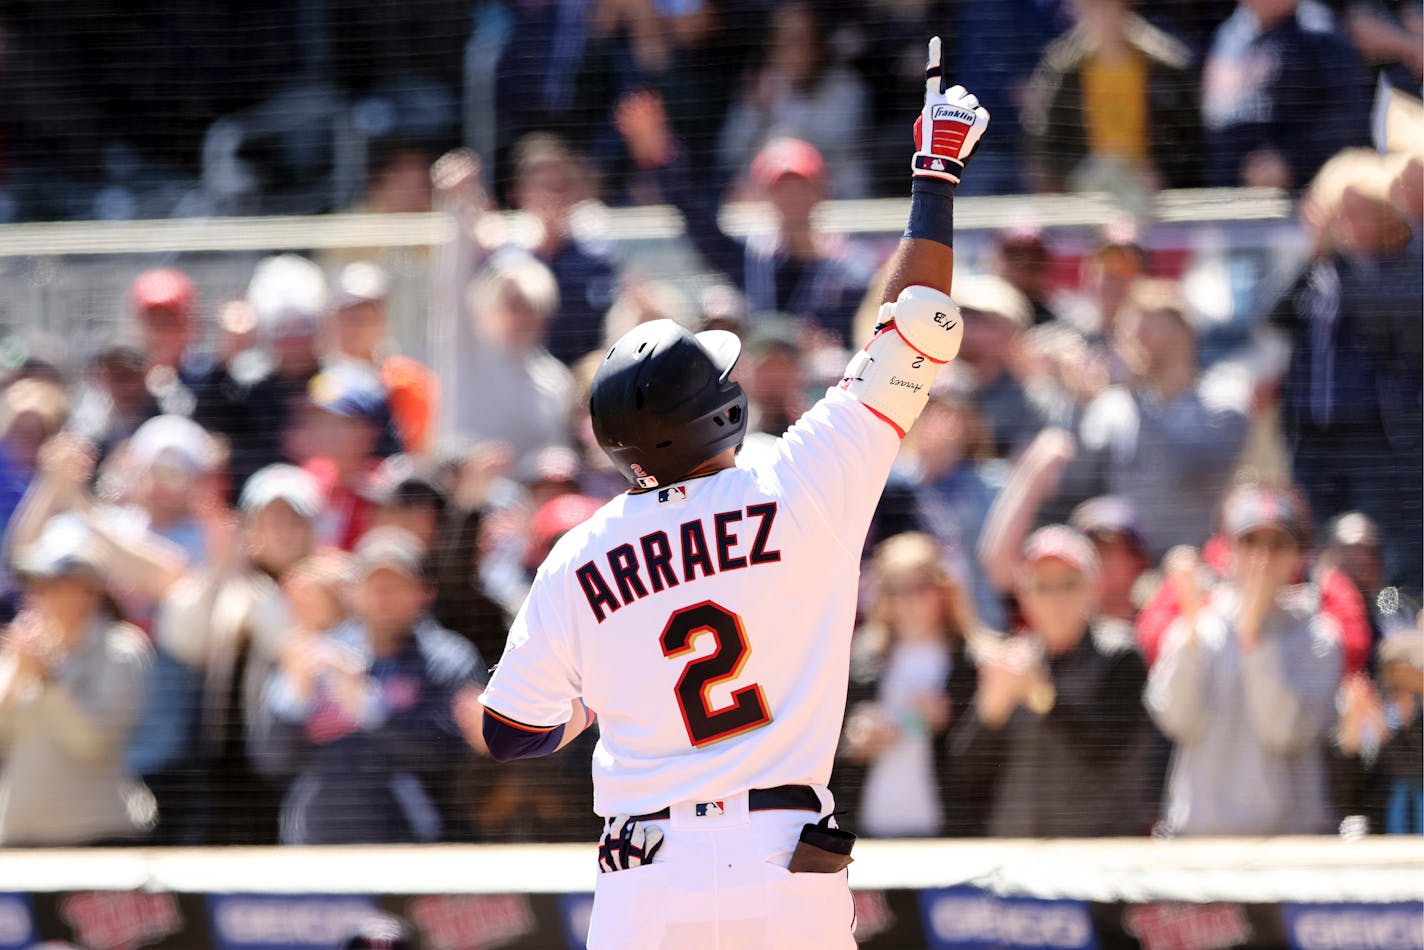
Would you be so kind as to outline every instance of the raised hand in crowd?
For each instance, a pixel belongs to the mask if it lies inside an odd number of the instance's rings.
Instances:
[[[657,168],[666,165],[672,158],[675,145],[661,98],[653,92],[641,90],[625,96],[615,108],[614,119],[616,127],[623,138],[634,162],[641,168]]]
[[[1032,705],[1035,697],[1051,686],[1034,643],[1026,638],[1016,638],[1004,642],[979,661],[979,679],[975,702],[979,719],[990,728],[1000,728],[1020,706]]]
[[[94,475],[98,457],[97,448],[91,441],[75,433],[62,432],[41,448],[39,455],[39,473],[54,489],[62,493],[67,499],[76,500],[83,496]]]
[[[65,650],[62,642],[53,624],[36,610],[30,609],[21,612],[5,629],[0,641],[0,651],[11,663],[9,674],[0,688],[0,702],[13,700],[22,690],[47,679],[54,667],[62,660]]]

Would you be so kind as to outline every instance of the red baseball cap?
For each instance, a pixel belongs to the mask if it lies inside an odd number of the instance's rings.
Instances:
[[[795,175],[813,181],[819,181],[824,173],[824,161],[818,150],[810,144],[802,140],[791,138],[778,138],[770,141],[758,153],[751,167],[751,179],[760,185],[768,186],[786,175]]]
[[[196,302],[196,290],[190,278],[183,272],[174,268],[160,268],[146,271],[137,276],[131,284],[129,293],[131,306],[136,313],[154,309],[171,309],[190,315]]]
[[[604,504],[595,498],[577,494],[562,494],[544,503],[533,516],[530,531],[530,547],[526,556],[526,563],[535,568],[547,557],[553,545],[563,534],[592,517]]]

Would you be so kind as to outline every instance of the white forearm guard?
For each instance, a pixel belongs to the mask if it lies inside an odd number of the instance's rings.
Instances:
[[[940,367],[957,355],[963,332],[963,322],[959,310],[947,295],[928,286],[914,285],[904,289],[895,302],[882,305],[877,333],[868,345],[850,360],[840,386],[873,411],[887,420],[903,435],[913,424],[928,401],[930,387]]]

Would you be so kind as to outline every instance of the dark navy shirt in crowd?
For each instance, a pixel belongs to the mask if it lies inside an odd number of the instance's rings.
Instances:
[[[1304,187],[1327,159],[1345,147],[1368,143],[1368,116],[1363,67],[1331,11],[1316,0],[1302,0],[1292,16],[1264,31],[1255,16],[1243,5],[1216,31],[1203,73],[1202,108],[1207,146],[1206,184],[1216,186],[1238,185],[1246,156],[1260,149],[1275,149],[1290,165],[1294,187]]]
[[[616,267],[611,243],[594,237],[576,234],[566,238],[553,259],[544,261],[554,275],[559,291],[559,306],[549,325],[547,336],[549,352],[565,364],[570,365],[589,353],[602,347],[605,316],[613,301],[616,285]]]
[[[839,336],[842,344],[852,340],[852,322],[874,270],[874,263],[864,258],[850,241],[836,235],[826,239],[823,256],[813,261],[797,260],[786,253],[777,234],[755,234],[743,242],[721,231],[716,201],[692,183],[689,167],[680,159],[664,169],[659,178],[665,197],[684,214],[688,237],[708,264],[726,274],[744,292],[748,314],[753,318],[775,313],[811,319],[816,325]]]
[[[358,621],[348,621],[326,636],[328,645],[366,673],[373,685],[355,716],[339,706],[323,684],[307,700],[298,696],[286,676],[279,672],[268,686],[263,712],[253,729],[251,753],[256,769],[270,777],[293,777],[282,807],[280,840],[293,844],[425,842],[439,840],[444,830],[432,788],[438,780],[437,770],[450,770],[469,750],[453,715],[454,698],[462,688],[486,681],[487,665],[468,642],[426,618],[417,623],[403,647],[391,657],[372,657],[364,628]]]

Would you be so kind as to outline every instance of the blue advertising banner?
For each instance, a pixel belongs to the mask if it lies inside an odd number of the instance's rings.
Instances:
[[[1288,945],[1295,950],[1424,950],[1424,901],[1375,904],[1282,904],[1282,913]]]
[[[36,940],[34,918],[30,898],[23,894],[0,893],[0,950],[27,950]]]
[[[207,902],[213,945],[224,950],[329,950],[358,922],[376,910],[376,900],[367,896],[277,895],[209,895]]]
[[[977,888],[962,886],[918,891],[926,943],[934,950],[996,950],[1000,948],[1042,948],[1046,950],[1096,950],[1097,946],[1093,917],[1088,904],[1077,901],[1056,901],[1011,897],[999,897]]]

